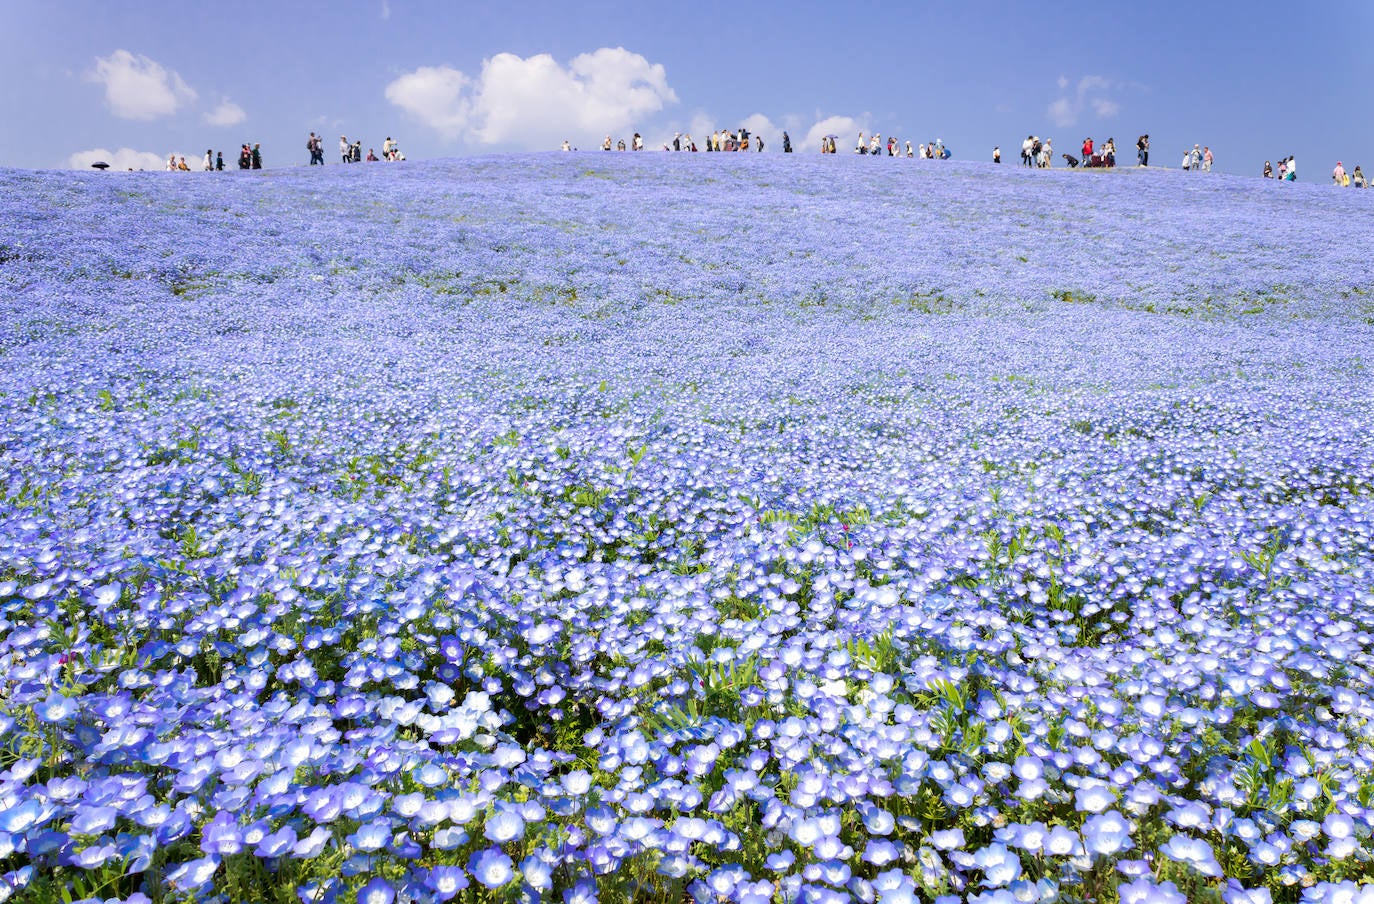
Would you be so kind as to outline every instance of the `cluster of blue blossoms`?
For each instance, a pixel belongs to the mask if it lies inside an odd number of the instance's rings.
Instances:
[[[374,903],[485,900],[771,902],[1374,902],[1374,458],[1370,358],[1374,341],[1374,267],[1343,249],[1368,246],[1374,226],[1362,196],[1220,176],[1203,184],[1168,172],[1046,177],[971,163],[878,172],[846,157],[538,156],[207,179],[0,172],[0,734],[0,900],[299,900]]]

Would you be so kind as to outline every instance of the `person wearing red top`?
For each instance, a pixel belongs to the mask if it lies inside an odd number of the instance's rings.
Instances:
[[[1085,166],[1092,166],[1093,146],[1093,140],[1089,137],[1084,140],[1082,147],[1082,159]]]

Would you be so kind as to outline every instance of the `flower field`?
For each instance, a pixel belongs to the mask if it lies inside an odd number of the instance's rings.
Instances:
[[[1374,902],[1374,193],[1165,172],[1046,173],[971,163],[807,156],[561,154],[224,175],[0,173],[0,901],[609,902]]]

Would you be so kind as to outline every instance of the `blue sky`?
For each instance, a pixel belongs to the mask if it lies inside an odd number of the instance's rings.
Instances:
[[[1194,141],[1212,146],[1219,170],[1255,175],[1265,160],[1296,153],[1303,181],[1325,179],[1336,160],[1373,166],[1374,3],[1304,6],[1281,17],[1286,5],[1230,2],[987,5],[968,3],[791,2],[485,3],[373,0],[236,4],[0,0],[1,164],[25,167],[85,166],[95,156],[148,164],[174,152],[195,160],[209,147],[232,156],[243,141],[261,142],[268,167],[306,164],[305,137],[311,129],[324,135],[330,163],[342,133],[378,149],[392,135],[411,158],[556,148],[563,138],[589,150],[608,132],[627,139],[637,129],[653,149],[675,133],[751,124],[779,151],[779,131],[788,127],[800,151],[816,151],[804,138],[834,130],[848,149],[858,128],[920,142],[940,137],[959,158],[987,159],[996,144],[1012,159],[1027,133],[1054,138],[1056,150],[1075,152],[1084,137],[1115,137],[1129,163],[1137,134],[1152,134],[1152,163],[1173,167]]]

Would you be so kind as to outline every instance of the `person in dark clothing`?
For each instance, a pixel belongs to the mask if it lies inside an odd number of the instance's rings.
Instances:
[[[790,137],[786,131],[783,132],[783,153],[792,153],[792,149]]]
[[[262,169],[262,160],[259,144],[254,144],[251,153],[251,168],[254,170],[258,170]]]
[[[215,167],[216,171],[224,171],[224,163],[222,151],[218,151],[216,156]]]
[[[1149,138],[1148,134],[1144,134],[1139,137],[1137,142],[1138,164],[1143,167],[1148,166],[1149,146]]]

